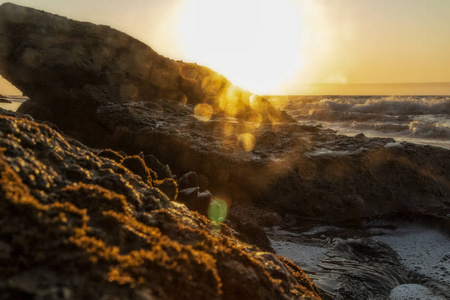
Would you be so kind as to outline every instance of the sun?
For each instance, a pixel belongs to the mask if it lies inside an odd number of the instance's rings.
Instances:
[[[302,37],[303,33],[300,1],[289,0],[186,0],[179,11],[177,35],[179,34],[180,48],[187,60],[207,66],[222,74],[235,84],[256,93],[263,94],[273,92],[300,69],[303,63],[302,46]]]

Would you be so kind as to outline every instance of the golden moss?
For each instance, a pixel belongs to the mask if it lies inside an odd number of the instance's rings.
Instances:
[[[107,149],[100,151],[98,154],[99,157],[103,157],[111,159],[118,163],[119,163],[123,160],[123,156],[118,153],[115,151],[111,149]]]
[[[122,165],[127,168],[132,172],[137,175],[141,177],[144,182],[146,182],[149,180],[151,180],[150,173],[148,169],[145,164],[144,160],[138,156],[128,156],[121,161]]]
[[[43,181],[42,187],[46,186],[46,181],[52,180],[52,189],[38,190],[34,182],[29,181],[27,172],[31,172],[30,164],[37,165],[43,162],[21,148],[6,147],[5,156],[8,160],[0,159],[0,242],[8,245],[7,257],[0,276],[0,281],[7,282],[11,278],[21,279],[24,272],[39,284],[41,289],[50,290],[61,286],[67,288],[74,299],[98,299],[116,296],[122,299],[133,299],[144,295],[162,299],[289,299],[302,295],[315,295],[311,285],[300,284],[303,275],[293,267],[284,276],[290,280],[279,280],[266,265],[265,258],[256,254],[252,247],[236,242],[227,226],[212,222],[199,214],[191,212],[184,206],[168,202],[167,198],[156,188],[147,185],[107,159],[101,159],[82,149],[59,141],[62,137],[42,125],[42,132],[55,137],[45,149],[52,152],[56,143],[67,149],[58,150],[63,162],[81,165],[90,176],[83,178],[84,182],[75,182],[66,176],[63,181],[55,175],[53,179],[46,174],[58,168],[61,161],[46,161],[46,169],[39,172],[33,172],[36,181]],[[23,290],[23,285],[0,284],[0,292],[7,298],[19,298],[24,294],[38,296],[41,290]],[[176,194],[176,185],[172,179],[154,182],[168,195]],[[39,274],[51,274],[43,281]],[[24,155],[22,160],[15,157],[17,153]],[[15,134],[20,138],[22,128]],[[26,123],[31,128],[36,125]],[[4,141],[0,139],[0,148]]]
[[[171,178],[166,178],[162,180],[158,180],[154,181],[154,185],[167,195],[170,200],[176,200],[178,192],[177,185],[176,181]]]

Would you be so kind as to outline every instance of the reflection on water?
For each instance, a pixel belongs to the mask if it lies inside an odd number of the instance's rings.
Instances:
[[[268,231],[268,235],[276,252],[289,258],[301,266],[314,282],[331,299],[445,299],[450,293],[450,238],[439,231],[411,223],[376,220],[378,221],[364,221],[359,224],[332,226],[332,225],[297,228],[290,231],[285,231],[278,229]]]
[[[398,255],[390,247],[385,244],[368,239],[360,239],[358,240],[338,240],[333,243],[331,248],[318,264],[320,270],[311,276],[322,289],[337,299],[386,299],[389,295],[391,290],[397,286],[409,282],[408,273],[406,269],[400,262]]]

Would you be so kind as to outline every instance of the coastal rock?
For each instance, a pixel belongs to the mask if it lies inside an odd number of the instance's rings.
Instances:
[[[0,110],[0,244],[0,257],[2,261],[2,271],[0,275],[0,294],[2,299],[113,299],[319,299],[315,287],[303,272],[287,260],[237,241],[227,226],[212,222],[198,214],[189,212],[185,206],[170,201],[166,195],[123,166],[109,158],[98,156],[87,147],[44,124],[31,121],[16,113]]]
[[[54,123],[66,133],[93,147],[121,150],[131,154],[152,154],[170,166],[175,175],[195,171],[199,178],[208,178],[208,189],[217,197],[223,198],[229,203],[246,203],[269,208],[283,216],[288,215],[330,221],[338,221],[391,213],[405,214],[416,213],[446,218],[450,215],[450,155],[448,150],[404,143],[396,145],[392,139],[341,136],[330,130],[296,123],[285,113],[275,109],[271,102],[235,87],[220,75],[204,67],[170,60],[159,55],[145,45],[127,35],[107,27],[73,21],[65,18],[11,4],[2,4],[0,8],[0,73],[31,98],[18,109],[36,118]]]
[[[107,149],[100,151],[97,155],[101,157],[103,157],[108,158],[118,163],[121,163],[123,159],[123,156],[118,153],[117,152],[110,149]]]
[[[173,178],[173,176],[169,166],[168,165],[164,165],[157,159],[152,155],[145,155],[144,157],[144,161],[147,167],[154,171],[156,177],[153,179],[162,178]]]
[[[195,172],[191,171],[192,172],[189,172],[180,177],[179,181],[178,179],[178,184],[180,189],[184,189],[196,187],[198,186],[197,181],[197,175]]]
[[[194,107],[167,100],[155,100],[151,102],[139,102],[104,105],[97,110],[97,119],[107,130],[96,140],[105,143],[94,145],[124,150],[129,153],[153,153],[170,166],[176,174],[184,174],[193,169],[198,177],[208,177],[208,188],[215,196],[224,198],[231,203],[245,203],[267,207],[281,215],[293,215],[330,221],[337,221],[393,213],[419,213],[435,215],[446,218],[449,213],[450,189],[450,155],[448,150],[405,143],[397,144],[392,139],[351,137],[337,135],[330,130],[290,123],[262,124],[248,132],[248,122],[216,114],[207,122],[203,122],[194,117]],[[252,151],[245,151],[239,138],[247,134],[254,143]],[[180,182],[184,188],[198,186],[185,177]]]
[[[95,111],[101,104],[134,101],[151,101],[156,98],[165,98],[175,100],[181,103],[201,104],[212,111],[226,110],[230,114],[244,116],[251,111],[250,102],[251,93],[235,86],[224,77],[209,69],[198,65],[169,59],[160,55],[143,43],[123,33],[106,26],[95,25],[87,22],[79,22],[33,9],[6,3],[0,6],[0,72],[4,78],[11,82],[33,100],[24,104],[21,109],[43,120],[50,120],[62,128],[71,130],[71,135],[77,137],[78,131],[85,132],[95,129],[101,130],[95,122]],[[284,115],[266,103],[264,119],[280,118]]]

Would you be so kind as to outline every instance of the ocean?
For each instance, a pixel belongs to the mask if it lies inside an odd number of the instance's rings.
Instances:
[[[339,134],[352,136],[362,133],[368,137],[385,137],[394,138],[398,143],[403,141],[440,147],[450,149],[450,96],[268,96],[272,103],[285,110],[300,123],[307,125],[321,126],[335,130]]]

